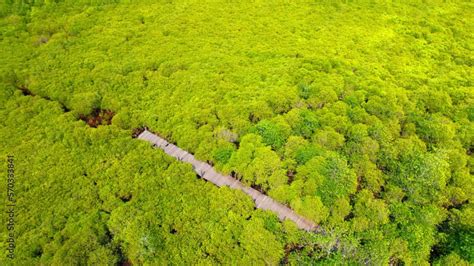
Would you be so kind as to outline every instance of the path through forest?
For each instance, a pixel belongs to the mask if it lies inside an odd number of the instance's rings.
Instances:
[[[294,211],[271,198],[250,187],[246,186],[231,176],[224,176],[215,171],[212,166],[204,162],[195,159],[193,155],[168,142],[164,139],[146,130],[144,130],[137,138],[147,141],[153,144],[154,147],[159,148],[169,155],[181,161],[189,163],[192,165],[195,172],[204,179],[220,187],[225,185],[231,188],[240,190],[252,197],[255,202],[257,208],[264,210],[270,210],[277,214],[281,220],[288,219],[296,223],[299,228],[309,231],[321,232],[320,226],[298,215]]]

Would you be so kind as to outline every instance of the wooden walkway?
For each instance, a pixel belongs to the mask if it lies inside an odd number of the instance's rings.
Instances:
[[[243,185],[240,181],[235,179],[230,176],[225,176],[216,172],[213,167],[206,163],[195,159],[193,155],[168,142],[164,139],[146,130],[139,134],[137,138],[150,142],[154,147],[159,148],[169,155],[181,161],[189,163],[192,165],[195,172],[204,179],[220,187],[223,186],[227,186],[231,188],[240,190],[252,197],[255,202],[257,208],[264,210],[270,210],[277,214],[281,220],[288,219],[296,223],[298,227],[307,231],[321,232],[320,227],[312,222],[298,215],[292,210],[269,197],[250,187]]]

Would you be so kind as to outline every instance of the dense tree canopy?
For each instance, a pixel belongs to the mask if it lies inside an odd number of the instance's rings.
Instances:
[[[474,7],[468,0],[451,3],[300,2],[284,3],[262,2],[212,3],[165,1],[55,1],[3,1],[0,5],[0,155],[15,155],[16,185],[18,200],[16,264],[218,264],[346,264],[466,265],[474,263],[474,158],[473,21]],[[224,172],[286,204],[324,229],[325,235],[301,232],[289,221],[280,222],[274,214],[253,209],[252,200],[240,192],[214,186],[196,178],[191,166],[174,161],[162,152],[130,137],[133,130],[144,125]],[[84,120],[100,110],[111,110],[111,122],[89,127]],[[12,263],[3,255],[1,265]],[[5,240],[0,245],[6,251]]]

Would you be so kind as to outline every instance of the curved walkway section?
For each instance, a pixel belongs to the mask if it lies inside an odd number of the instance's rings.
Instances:
[[[296,214],[293,210],[252,188],[244,185],[240,181],[228,176],[222,175],[216,172],[213,167],[206,163],[195,159],[193,155],[168,142],[164,139],[146,130],[139,134],[137,138],[150,142],[154,147],[159,148],[169,155],[181,161],[189,163],[192,165],[195,172],[204,179],[220,187],[225,185],[231,188],[240,190],[252,197],[255,202],[257,208],[273,211],[282,220],[288,219],[296,223],[298,227],[307,231],[315,231],[320,232],[320,227],[312,222]]]

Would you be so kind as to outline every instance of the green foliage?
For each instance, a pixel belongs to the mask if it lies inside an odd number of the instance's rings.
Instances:
[[[433,114],[435,115],[430,115],[426,118],[420,118],[417,122],[417,128],[416,133],[425,141],[430,144],[446,145],[450,141],[454,139],[455,133],[455,128],[452,123],[449,119],[439,114]]]
[[[458,261],[464,263],[464,260],[468,262],[474,261],[474,232],[472,222],[474,215],[473,207],[471,203],[469,203],[459,210],[455,208],[451,209],[449,217],[442,225],[443,237],[437,247],[440,252],[436,255],[442,257],[443,255],[447,257],[441,258],[441,261]]]
[[[398,168],[393,170],[393,176],[391,180],[403,189],[407,194],[410,200],[419,203],[427,203],[439,200],[442,195],[442,191],[445,189],[446,183],[450,176],[449,167],[448,163],[443,158],[441,154],[426,154],[419,151],[407,150],[400,154]]]
[[[358,230],[364,230],[370,228],[374,228],[380,225],[385,224],[389,222],[388,215],[389,215],[389,211],[384,201],[379,199],[374,199],[372,194],[368,190],[363,190],[358,193],[357,198],[354,205],[354,227]],[[357,223],[361,223],[363,225],[357,225]]]
[[[435,261],[434,265],[438,265],[455,266],[467,266],[471,265],[468,262],[468,261],[463,260],[459,255],[453,252],[453,253],[450,254],[436,261]]]
[[[265,145],[273,146],[271,148],[277,149],[281,148],[285,143],[288,136],[287,130],[282,126],[270,121],[266,120],[262,120],[257,124],[255,129],[256,133],[262,136],[262,140]]]
[[[300,199],[294,200],[291,204],[291,206],[294,210],[317,223],[325,221],[328,215],[328,210],[321,201],[321,199],[317,196],[307,196]]]
[[[79,94],[75,94],[70,105],[75,112],[79,114],[85,115],[89,115],[93,110],[100,107],[100,96],[96,93],[77,93]]]
[[[319,149],[315,146],[311,145],[307,145],[297,150],[294,157],[297,163],[300,164],[304,164],[309,161],[309,160],[315,156],[320,155],[321,153],[320,149]]]
[[[128,132],[114,126],[91,128],[75,121],[75,117],[62,111],[58,105],[40,98],[13,95],[3,99],[6,104],[0,110],[4,125],[0,130],[2,155],[13,154],[15,158],[17,206],[18,215],[15,262],[22,265],[44,264],[61,265],[115,265],[129,261],[134,264],[195,263],[209,264],[228,262],[239,263],[277,263],[283,256],[284,237],[295,237],[283,231],[277,217],[272,214],[254,211],[252,201],[241,192],[225,188],[220,189],[197,178],[189,165],[177,162],[158,150],[152,149],[142,141],[130,139]],[[3,256],[0,260],[3,265],[9,265],[10,261]],[[12,127],[20,121],[19,127]]]
[[[299,96],[304,99],[308,99],[311,95],[312,94],[312,90],[310,86],[306,84],[300,83],[298,86],[298,88]]]
[[[353,170],[348,167],[347,163],[344,159],[339,156],[335,154],[327,154],[324,159],[319,166],[319,172],[321,176],[324,176],[324,181],[318,190],[318,194],[321,198],[323,202],[327,207],[334,203],[335,200],[342,197],[347,197],[351,194],[356,192],[357,182],[357,178]]]
[[[296,112],[287,114],[288,123],[291,127],[295,135],[299,135],[306,138],[310,138],[319,126],[318,120],[314,112],[312,112],[309,110],[295,110]]]
[[[223,164],[223,165],[227,163],[231,157],[235,149],[231,146],[225,146],[215,149],[214,153],[213,158],[217,163]]]
[[[314,142],[330,150],[336,150],[341,148],[344,144],[345,140],[344,136],[340,134],[333,129],[331,128],[326,128],[328,129],[318,130],[316,133],[313,138]]]
[[[114,116],[112,119],[112,124],[116,125],[117,127],[125,129],[130,128],[132,127],[132,123],[130,115],[128,111],[128,110],[125,109],[118,113],[114,115]]]
[[[287,178],[281,161],[277,154],[268,147],[263,145],[261,136],[249,134],[243,138],[237,151],[233,153],[228,163],[225,168],[228,172],[232,171],[236,172],[243,181],[248,184],[255,184],[260,186],[265,190],[283,185],[286,182]]]
[[[260,2],[216,3],[161,1],[64,1],[5,1],[0,4],[0,153],[17,155],[19,207],[18,264],[126,264],[126,259],[135,264],[335,264],[410,265],[474,263],[472,237],[474,114],[472,36],[474,5],[468,1],[425,3],[367,3],[348,1],[341,3],[270,3]],[[291,222],[278,223],[273,215],[253,210],[251,200],[226,188],[218,189],[197,179],[189,166],[173,162],[162,153],[130,139],[130,130],[144,125],[200,158],[214,162],[216,167],[263,191],[317,223],[327,231],[324,236],[299,232]],[[92,129],[75,119],[100,108],[116,112],[111,125]]]

